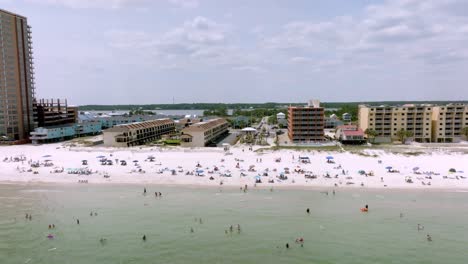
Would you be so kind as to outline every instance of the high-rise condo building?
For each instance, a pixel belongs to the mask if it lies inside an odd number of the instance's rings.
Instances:
[[[310,142],[323,141],[324,139],[324,108],[320,106],[320,102],[317,100],[311,100],[307,106],[290,106],[288,109],[288,135],[291,141],[300,143],[301,142],[306,143]]]
[[[4,10],[0,10],[0,136],[0,140],[7,140],[23,142],[28,140],[29,134],[35,127],[33,112],[34,94],[34,72],[31,33],[30,27],[27,23],[27,18]]]

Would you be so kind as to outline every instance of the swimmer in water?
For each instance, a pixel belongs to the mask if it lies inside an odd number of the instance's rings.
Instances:
[[[332,193],[333,193],[334,196],[335,194],[335,190],[334,189]]]
[[[366,203],[365,207],[368,211],[369,208],[368,205]]]
[[[162,197],[162,193],[160,191],[159,193],[159,197]]]
[[[146,241],[146,236],[145,234],[142,238],[143,241]]]
[[[53,227],[49,224],[48,228],[51,229]]]
[[[199,220],[199,224],[203,224],[202,219],[201,217]]]
[[[427,241],[431,242],[432,241],[432,237],[428,234],[427,235]]]
[[[79,226],[80,222],[79,219],[77,219],[77,223]]]
[[[306,210],[307,215],[308,214],[310,214],[310,209],[308,207]]]
[[[286,248],[289,249],[289,243],[286,243]]]
[[[97,216],[97,212],[94,212],[94,216]]]
[[[240,235],[241,232],[241,228],[239,224],[237,224],[237,230]]]
[[[192,233],[194,233],[194,230],[192,226],[190,229],[191,234]]]
[[[104,245],[106,243],[107,239],[103,238],[101,238],[100,241],[101,244]]]
[[[142,193],[146,194],[147,190],[146,192],[146,188],[144,188],[144,192]]]
[[[93,216],[93,212],[91,210],[90,215],[91,216]]]
[[[233,231],[233,226],[231,225],[229,229],[231,234]]]
[[[417,227],[418,231],[424,230],[424,226],[420,224],[418,224]]]
[[[155,197],[158,197],[158,193],[156,191],[155,193]]]
[[[52,224],[52,228],[55,229],[55,224]]]

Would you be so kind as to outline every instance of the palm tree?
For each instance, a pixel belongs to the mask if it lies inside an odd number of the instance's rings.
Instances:
[[[364,133],[367,135],[368,139],[372,139],[371,142],[374,143],[375,137],[379,135],[378,134],[377,131],[376,131],[372,129],[367,128]]]
[[[397,136],[402,144],[404,144],[406,140],[406,139],[413,136],[413,132],[411,131],[407,131],[403,129],[401,129],[401,130],[397,132]]]

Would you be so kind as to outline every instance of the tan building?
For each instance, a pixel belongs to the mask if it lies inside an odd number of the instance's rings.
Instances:
[[[0,113],[0,136],[2,140],[8,140],[20,142],[28,142],[29,134],[36,127],[33,114],[34,90],[34,71],[31,41],[31,30],[27,23],[27,18],[4,10],[0,10]]]
[[[145,144],[161,138],[161,136],[166,135],[170,135],[175,133],[175,124],[173,120],[169,119],[159,119],[155,120],[118,125],[103,131],[104,146],[115,147],[127,147]]]
[[[228,134],[228,122],[224,119],[219,118],[193,124],[181,130],[181,145],[185,147],[203,147],[211,144],[224,135]]]
[[[324,108],[320,106],[320,102],[317,100],[311,100],[307,106],[300,107],[296,106],[292,106],[288,107],[288,136],[292,142],[311,142],[322,141],[325,139],[324,134],[325,119],[324,116]]]
[[[464,104],[447,104],[449,105],[434,107],[433,115],[433,119],[432,134],[433,142],[458,142],[461,140],[467,140],[463,135],[462,129],[465,127],[468,127],[468,105]]]
[[[358,110],[359,124],[359,128],[365,131],[369,128],[376,131],[378,134],[374,142],[389,142],[398,140],[397,132],[401,130],[411,131],[413,135],[412,139],[417,142],[432,142],[431,134],[432,128],[432,120],[433,106],[427,105],[412,105],[392,106],[374,106],[360,105]]]

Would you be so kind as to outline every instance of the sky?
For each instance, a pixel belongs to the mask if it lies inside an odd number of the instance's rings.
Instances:
[[[468,100],[468,0],[275,0],[0,0],[0,8],[26,16],[32,28],[37,98],[67,98],[71,104],[143,104],[174,103],[305,102],[313,98],[327,102],[412,100]]]

